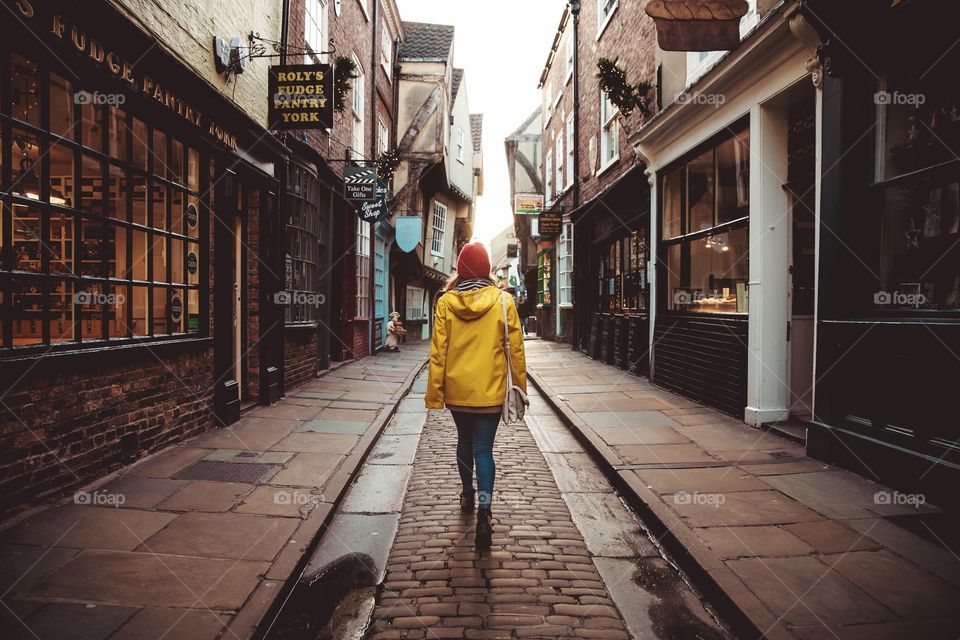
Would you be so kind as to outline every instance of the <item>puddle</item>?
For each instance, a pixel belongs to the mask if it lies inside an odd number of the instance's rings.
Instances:
[[[666,640],[676,638],[695,640],[725,640],[730,637],[716,628],[717,621],[696,615],[691,603],[698,609],[704,604],[694,596],[689,587],[675,568],[663,558],[637,559],[637,570],[633,576],[633,582],[643,590],[656,596],[660,601],[649,606],[648,611],[656,637]]]
[[[300,579],[265,638],[275,640],[360,640],[365,633],[372,613],[377,591],[377,577],[374,572],[375,562],[367,554],[353,553],[340,558],[314,577]]]

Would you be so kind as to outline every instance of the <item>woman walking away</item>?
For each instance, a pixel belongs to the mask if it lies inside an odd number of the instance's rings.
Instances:
[[[458,430],[457,463],[463,486],[460,502],[462,512],[471,512],[477,502],[476,548],[489,548],[492,534],[491,506],[495,471],[493,444],[507,388],[507,352],[505,345],[504,300],[506,304],[506,321],[514,384],[526,392],[526,374],[522,331],[513,297],[496,287],[490,274],[491,266],[487,251],[481,243],[470,243],[459,254],[456,274],[447,282],[444,294],[437,300],[431,347],[428,386],[425,402],[427,408],[441,409],[445,406],[451,411]],[[474,465],[476,469],[477,491],[473,487]]]

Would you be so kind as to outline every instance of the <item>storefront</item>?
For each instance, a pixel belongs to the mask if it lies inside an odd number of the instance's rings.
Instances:
[[[644,158],[653,177],[651,235],[655,240],[656,269],[653,282],[650,380],[757,426],[778,425],[791,419],[810,420],[813,392],[815,269],[817,250],[814,226],[819,191],[813,178],[820,161],[817,139],[820,100],[816,82],[820,76],[815,46],[795,5],[774,7],[752,30],[743,32],[741,45],[730,53],[697,55],[669,59],[680,66],[668,73],[688,80],[678,96],[663,96],[666,106],[631,136],[637,153]]]
[[[576,255],[579,263],[586,266],[583,285],[578,294],[577,315],[582,327],[582,346],[591,357],[639,375],[648,375],[650,306],[648,277],[650,208],[649,188],[641,169],[627,174],[606,193],[600,196],[603,204],[589,207],[588,214],[576,218],[572,233],[577,243]]]
[[[960,61],[955,26],[930,19],[929,4],[902,2],[867,13],[830,8],[827,16],[842,30],[839,37],[864,56],[860,63],[834,46],[826,51],[832,72],[824,82],[824,116],[823,165],[837,168],[823,173],[819,295],[816,407],[815,423],[808,436],[810,453],[848,466],[869,477],[925,494],[928,501],[956,505],[956,486],[960,464],[960,428],[954,401],[960,373],[960,132],[960,93],[955,72]]]
[[[20,470],[23,495],[10,492],[14,500],[58,489],[213,426],[235,421],[242,401],[258,401],[272,384],[265,376],[278,368],[280,355],[270,348],[275,310],[260,287],[266,267],[257,255],[261,239],[275,238],[278,185],[271,172],[283,149],[263,129],[106,3],[96,3],[96,10],[58,14],[41,3],[5,2],[9,15],[0,40],[0,309],[0,366],[5,390],[4,432],[15,435],[11,457],[32,460],[28,470]],[[76,455],[85,456],[79,470],[68,462]],[[80,5],[62,2],[58,9],[77,9]]]

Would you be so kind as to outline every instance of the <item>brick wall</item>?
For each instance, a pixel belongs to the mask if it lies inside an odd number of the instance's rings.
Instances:
[[[317,370],[317,330],[307,329],[288,329],[284,333],[284,387],[288,393],[294,387],[315,378]]]
[[[598,81],[595,77],[597,60],[602,57],[614,59],[627,72],[627,81],[634,84],[644,79],[655,85],[656,73],[656,32],[654,22],[645,12],[646,0],[633,2],[622,0],[598,40],[598,5],[594,2],[583,2],[579,28],[579,140],[580,204],[590,201],[639,163],[628,141],[628,134],[641,126],[644,118],[637,112],[620,120],[619,145],[619,160],[602,169],[600,159],[600,93]],[[553,149],[553,139],[563,136],[566,153],[565,123],[560,121],[558,113],[570,114],[574,106],[573,80],[567,81],[565,48],[562,42],[549,70],[542,90],[545,103],[548,86],[552,88],[553,100],[561,92],[561,97],[549,120],[544,105],[544,155]],[[572,189],[559,198],[562,203],[572,207]],[[563,38],[572,37],[573,23],[569,20]],[[651,91],[651,100],[655,105],[655,92]]]
[[[153,355],[143,350],[51,357],[32,362],[3,364],[2,388],[9,388],[2,401],[9,409],[0,413],[0,517],[27,504],[63,493],[159,449],[204,431],[213,425],[213,369],[212,350],[205,346],[157,345]]]

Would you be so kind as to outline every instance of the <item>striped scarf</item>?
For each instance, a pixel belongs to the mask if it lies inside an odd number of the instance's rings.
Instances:
[[[462,292],[476,290],[488,286],[492,286],[489,281],[479,278],[475,278],[471,279],[466,279],[460,282],[460,283],[456,288],[456,290]]]

